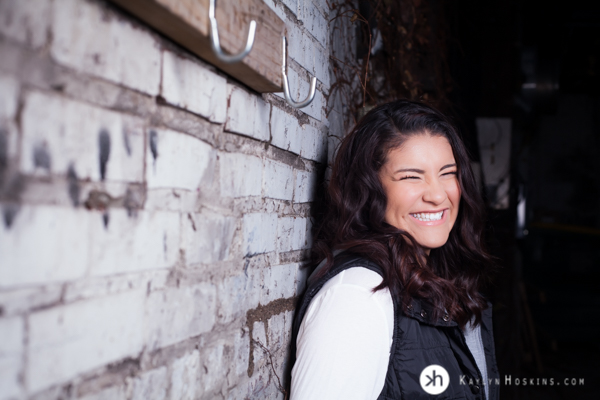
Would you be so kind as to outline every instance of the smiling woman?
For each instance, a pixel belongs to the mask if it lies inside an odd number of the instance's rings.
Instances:
[[[292,371],[291,399],[425,399],[436,393],[440,399],[498,399],[498,387],[490,384],[498,377],[493,344],[490,306],[479,292],[491,260],[482,247],[483,207],[465,148],[455,128],[445,116],[429,106],[411,101],[396,101],[372,109],[342,142],[336,157],[328,190],[328,208],[317,231],[313,252],[317,266],[309,278],[306,292],[298,306],[293,328],[295,364]]]

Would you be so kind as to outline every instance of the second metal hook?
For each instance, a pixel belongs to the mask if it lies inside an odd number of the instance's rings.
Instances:
[[[284,95],[285,99],[289,105],[295,108],[302,108],[308,106],[313,100],[315,96],[316,90],[316,77],[312,76],[311,78],[309,94],[305,100],[297,102],[291,99],[289,91],[289,85],[288,78],[286,72],[287,59],[286,54],[286,48],[287,40],[285,36],[283,38],[283,54],[282,73],[283,87]]]
[[[215,14],[216,14],[216,0],[210,0],[209,7],[209,12],[211,44],[213,51],[219,60],[226,63],[235,63],[240,61],[249,54],[253,46],[255,37],[256,28],[256,24],[255,20],[251,20],[246,44],[243,50],[239,54],[229,55],[224,53],[220,45],[218,30],[218,26]]]

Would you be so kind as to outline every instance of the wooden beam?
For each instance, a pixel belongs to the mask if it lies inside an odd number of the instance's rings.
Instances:
[[[219,28],[219,36],[222,48],[230,54],[237,54],[245,45],[250,22],[253,18],[257,24],[255,41],[251,52],[239,63],[227,64],[220,61],[213,53],[210,42],[209,0],[110,0],[139,18],[186,49],[257,91],[262,92],[282,92],[282,80],[281,71],[282,55],[281,42],[285,29],[285,24],[273,11],[260,0],[217,0],[216,16]]]

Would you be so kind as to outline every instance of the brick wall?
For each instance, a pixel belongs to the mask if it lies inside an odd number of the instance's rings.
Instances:
[[[311,243],[311,203],[335,136],[340,136],[341,124],[327,118],[326,102],[329,92],[329,10],[325,0],[264,0],[285,21],[289,36],[289,79],[296,100],[307,95],[309,74],[318,77],[316,100],[302,111],[290,108],[279,94],[256,94],[177,46],[111,4],[95,0],[0,0],[0,299],[0,400],[11,399],[281,399],[277,377],[284,378],[294,303],[306,276],[301,267]]]

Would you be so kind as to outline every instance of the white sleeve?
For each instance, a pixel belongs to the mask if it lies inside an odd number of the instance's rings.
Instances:
[[[376,399],[383,388],[388,367],[392,328],[389,321],[393,324],[393,306],[388,289],[372,293],[371,288],[349,283],[341,283],[328,287],[324,287],[311,302],[300,328],[297,339],[297,359],[292,371],[291,400],[339,399],[350,400]],[[380,283],[381,277],[372,271],[361,268],[356,268],[377,276]],[[356,270],[353,268],[341,273]]]

